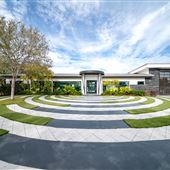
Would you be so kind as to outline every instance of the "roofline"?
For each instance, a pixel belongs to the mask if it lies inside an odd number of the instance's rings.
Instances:
[[[152,65],[157,64],[164,64],[162,65],[166,64],[170,64],[170,63],[147,63],[145,64],[141,65],[143,66],[137,67],[137,68],[130,71],[127,73],[135,74],[133,72],[140,69],[140,68],[145,67],[148,65],[154,64]]]
[[[104,78],[132,78],[145,77],[151,77],[155,76],[151,74],[130,74],[118,75],[114,74],[116,75],[112,74],[114,75],[107,75],[107,74],[102,77]]]
[[[85,71],[80,71],[79,75],[80,73],[80,75],[85,74],[99,74],[104,75],[104,72],[100,70],[83,70]]]

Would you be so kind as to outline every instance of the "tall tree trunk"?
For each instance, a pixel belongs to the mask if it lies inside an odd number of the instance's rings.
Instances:
[[[52,94],[54,91],[54,87],[52,86],[54,86],[53,81],[52,79],[51,82],[51,90]]]
[[[12,75],[12,79],[11,88],[11,100],[15,99],[14,98],[15,88],[15,84],[16,76],[14,75]]]
[[[30,78],[29,83],[30,87],[30,91],[31,93],[32,85],[32,80]]]

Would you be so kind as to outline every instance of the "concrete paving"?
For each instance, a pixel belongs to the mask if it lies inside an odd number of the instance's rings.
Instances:
[[[44,126],[28,124],[17,122],[1,117],[0,118],[0,127],[1,129],[5,129],[10,131],[9,133],[24,137],[27,137],[35,139],[40,139],[50,141],[60,141],[81,142],[100,142],[98,143],[107,142],[123,142],[142,141],[159,140],[170,139],[170,126],[161,127],[157,128],[136,128],[138,129],[132,128],[115,128],[103,129],[105,128],[99,129],[89,129],[69,128],[58,127],[58,128],[48,126]]]
[[[163,103],[163,101],[159,99],[155,98],[155,102],[150,104],[137,106],[133,106],[125,107],[127,106],[121,107],[114,107],[114,106],[110,108],[111,107],[107,108],[96,108],[80,107],[82,108],[78,107],[69,107],[55,106],[44,104],[36,102],[35,102],[31,99],[34,97],[28,97],[30,98],[26,98],[25,101],[26,102],[33,105],[40,106],[38,107],[54,108],[61,110],[67,110],[71,111],[69,110],[77,111],[75,110],[84,111],[109,111],[122,110],[126,110],[130,109],[129,110],[133,109],[148,108],[153,107],[159,105]]]
[[[33,139],[26,138],[13,135],[8,135],[0,138],[0,159],[11,164],[16,164],[21,166],[44,169],[71,170],[92,170],[90,169],[97,170],[101,169],[104,170],[112,169],[119,170],[169,170],[170,166],[170,140],[159,141],[155,141],[118,143],[87,143],[71,142],[63,141],[65,142],[55,141],[55,142]],[[9,169],[7,165],[4,169]]]
[[[127,98],[122,97],[110,98],[106,98],[98,99],[98,100],[90,98],[88,99],[89,98],[83,99],[79,98],[75,99],[63,98],[59,98],[55,96],[51,96],[51,99],[54,99],[58,101],[68,102],[75,103],[96,103],[94,104],[101,103],[115,102],[122,101],[122,102],[125,101],[134,99],[134,96],[130,96]]]
[[[0,128],[5,129],[10,131],[9,134],[0,137],[0,169],[28,169],[32,168],[47,169],[57,169],[64,170],[69,169],[80,170],[96,170],[100,169],[105,170],[111,169],[126,170],[144,170],[142,169],[149,170],[170,170],[170,126],[155,128],[141,128],[143,129],[130,128],[121,120],[125,118],[135,118],[137,119],[155,117],[163,115],[170,115],[170,108],[164,111],[146,114],[134,115],[128,114],[121,109],[122,107],[115,107],[116,110],[105,110],[105,108],[92,108],[84,111],[82,107],[76,106],[77,110],[70,110],[69,107],[53,107],[49,105],[40,104],[39,107],[34,110],[25,109],[17,105],[9,105],[8,108],[16,112],[39,116],[51,117],[55,119],[46,126],[43,126],[27,124],[14,121],[1,117],[0,118]],[[149,107],[158,105],[163,102],[157,98],[154,103],[146,105],[136,106],[134,102],[131,107],[135,108],[140,107]],[[33,104],[32,98],[27,98],[26,102]],[[87,97],[80,97],[81,99],[86,100],[91,98],[86,96]],[[103,100],[98,98],[98,96],[93,96],[92,99]],[[34,102],[35,105],[39,103]]]
[[[15,104],[13,105],[8,105],[7,107],[11,110],[15,112],[32,115],[35,116],[39,116],[50,117],[55,119],[68,120],[88,120],[86,121],[93,120],[114,120],[133,119],[142,119],[151,118],[155,117],[166,116],[170,115],[170,109],[165,110],[161,111],[148,113],[142,114],[128,114],[128,113],[123,111],[119,111],[115,112],[116,111],[106,112],[102,112],[97,111],[89,112],[85,111],[85,113],[80,111],[73,112],[71,111],[65,111],[64,114],[62,109],[61,111],[63,112],[58,112],[54,109],[41,108],[41,107],[36,108],[33,110],[23,108]]]
[[[114,101],[107,103],[90,103],[92,102],[88,103],[86,101],[88,100],[84,100],[84,102],[83,103],[75,102],[74,103],[72,102],[61,101],[49,100],[44,97],[46,96],[41,96],[39,99],[43,101],[54,103],[69,104],[73,107],[73,106],[77,107],[82,106],[87,107],[91,106],[102,107],[107,106],[105,107],[112,106],[117,106],[122,105],[122,106],[130,104],[135,104],[144,102],[148,99],[144,97],[141,97],[139,100],[135,101],[127,102],[127,99],[125,103],[125,100],[121,101],[123,100],[119,100],[118,104],[117,102],[116,104],[116,101]],[[119,103],[120,102],[122,103]]]

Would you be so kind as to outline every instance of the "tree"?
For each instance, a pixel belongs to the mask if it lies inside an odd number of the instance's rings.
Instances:
[[[35,80],[50,80],[52,78],[53,72],[49,69],[49,65],[42,65],[38,63],[31,63],[23,65],[23,67],[22,71],[24,74],[24,76],[22,78],[26,80],[29,80],[30,90],[31,92],[32,86],[32,81]]]
[[[20,22],[15,21],[11,20],[7,21],[4,17],[0,17],[0,63],[1,63],[5,66],[8,71],[8,72],[12,74],[11,93],[11,99],[14,99],[15,83],[16,79],[22,68],[25,64],[34,63],[32,62],[38,63],[41,65],[51,65],[52,61],[47,57],[48,51],[48,44],[45,38],[40,32],[35,29],[31,27],[27,27],[23,24]]]

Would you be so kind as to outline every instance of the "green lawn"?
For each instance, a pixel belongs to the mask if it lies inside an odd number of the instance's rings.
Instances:
[[[16,97],[15,96],[14,100],[9,99],[1,101],[0,100],[0,105],[4,105],[17,104],[22,107],[29,109],[32,109],[37,107],[37,106],[29,104],[24,101],[25,99],[26,98]]]
[[[65,104],[55,103],[44,101],[39,99],[40,96],[35,96],[37,97],[33,97],[32,100],[39,103],[44,104],[55,106],[59,106],[66,107],[71,106],[69,104]]]
[[[115,103],[124,103],[136,101],[140,100],[142,98],[140,96],[136,96],[132,99],[123,101],[119,100],[121,101],[112,101]]]
[[[154,99],[150,97],[145,97],[148,99],[146,100],[147,101],[140,103],[144,105],[154,103],[156,101]]]
[[[1,116],[8,119],[24,123],[39,125],[45,125],[52,120],[53,120],[52,118],[44,117],[37,116],[33,116],[25,114],[14,112],[10,110],[5,106],[7,105],[0,105],[0,111],[1,109],[0,116]]]
[[[156,127],[169,126],[170,124],[170,116],[161,116],[163,117],[159,117],[144,119],[125,119],[124,122],[128,125],[133,128],[149,128]]]
[[[0,136],[7,134],[9,131],[2,129],[0,129]]]
[[[165,110],[170,108],[170,101],[169,101],[162,99],[160,100],[163,100],[163,103],[157,106],[153,107],[140,109],[130,110],[124,110],[127,112],[133,114],[138,114],[147,113],[160,111]]]

